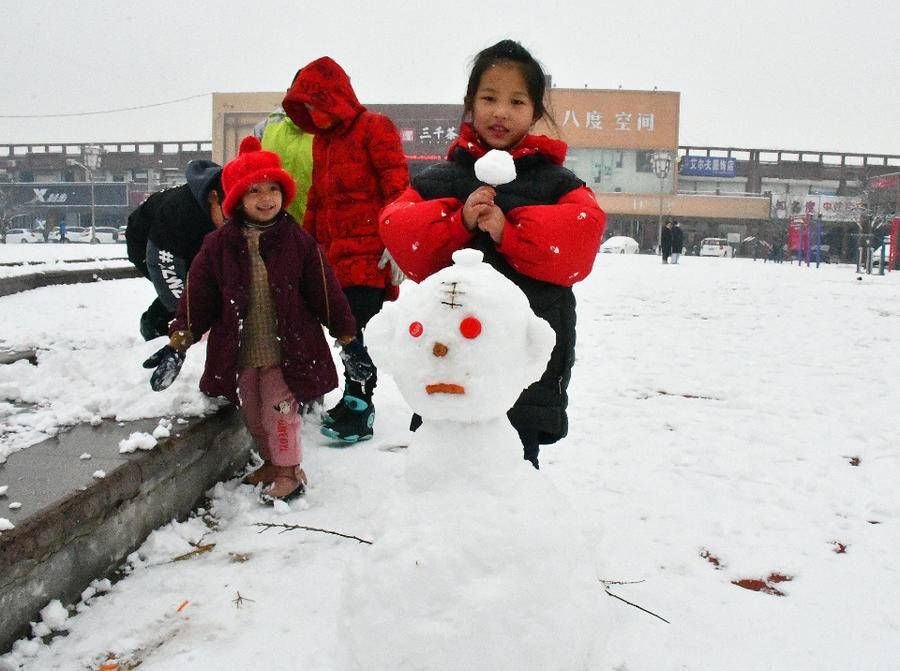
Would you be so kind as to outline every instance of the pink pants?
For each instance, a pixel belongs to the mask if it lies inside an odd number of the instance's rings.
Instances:
[[[301,417],[298,411],[298,404],[284,380],[280,367],[269,366],[261,368],[244,368],[239,372],[238,383],[242,412],[246,427],[253,438],[262,457],[276,466],[294,466],[302,464],[301,429]]]

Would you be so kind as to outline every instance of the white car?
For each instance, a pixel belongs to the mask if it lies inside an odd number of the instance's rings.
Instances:
[[[637,241],[627,236],[612,236],[601,244],[599,251],[605,254],[635,254],[639,252],[639,245]]]
[[[119,232],[117,228],[111,227],[95,227],[94,232],[94,239],[89,241],[93,243],[114,243],[119,242]],[[90,230],[88,227],[88,236],[90,239]]]
[[[733,256],[732,250],[726,239],[722,238],[704,238],[701,242],[699,256],[708,256],[729,258]]]
[[[69,242],[76,243],[112,243],[117,242],[118,232],[116,228],[112,227],[95,227],[92,239],[92,232],[90,227],[73,227],[67,227],[66,236]]]
[[[6,233],[5,242],[8,244],[20,244],[44,242],[44,238],[40,231],[30,229],[18,228],[8,229]]]
[[[65,233],[66,241],[70,243],[86,243],[90,241],[90,229],[85,227],[67,226]],[[59,234],[57,230],[57,237]]]
[[[882,255],[882,248],[881,246],[872,251],[872,265],[876,267],[880,266]],[[883,243],[883,250],[886,266],[889,268],[891,249],[891,245],[888,243]]]

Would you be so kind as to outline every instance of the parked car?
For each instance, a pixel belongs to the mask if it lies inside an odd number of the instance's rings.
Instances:
[[[704,238],[701,242],[699,256],[706,256],[730,258],[734,255],[732,249],[725,238]]]
[[[627,236],[612,236],[601,244],[599,249],[600,253],[609,254],[635,254],[639,252],[639,243],[632,238]]]
[[[51,242],[87,242],[89,238],[90,233],[89,229],[75,226],[66,226],[66,237],[64,241],[60,237],[60,232],[57,227],[53,228],[50,232],[48,240]]]
[[[69,242],[76,243],[90,243],[90,228],[84,227],[69,226],[66,230],[66,236]]]
[[[15,228],[13,229],[8,229],[5,236],[5,242],[8,244],[21,244],[42,242],[44,241],[42,233],[36,230],[20,228]]]
[[[94,238],[89,242],[96,243],[114,243],[119,241],[119,232],[117,228],[111,227],[95,227],[94,232]],[[88,229],[88,235],[90,235],[90,229]]]
[[[882,255],[882,246],[881,246],[874,250],[873,249],[872,263],[874,267],[880,267]],[[891,246],[888,242],[883,244],[883,249],[886,267],[890,268],[889,262],[890,263]]]

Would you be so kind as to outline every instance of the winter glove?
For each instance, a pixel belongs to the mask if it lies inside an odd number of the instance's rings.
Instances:
[[[162,360],[170,346],[166,345],[155,352],[142,363],[142,368],[149,369],[156,368]]]
[[[361,384],[366,382],[374,373],[375,367],[366,349],[358,339],[354,339],[346,344],[342,345],[342,349],[340,356],[344,364],[346,373],[350,379]]]
[[[404,274],[386,248],[378,264],[378,269],[383,269],[386,265],[390,264],[391,278],[391,282],[393,286],[399,286],[406,278],[405,274]]]
[[[145,363],[155,359],[158,361],[154,371],[151,376],[150,381],[151,389],[155,391],[161,391],[169,387],[178,375],[185,359],[185,353],[178,351],[169,345],[167,345],[149,358]]]

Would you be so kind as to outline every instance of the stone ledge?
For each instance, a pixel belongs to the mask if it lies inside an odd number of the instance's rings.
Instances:
[[[163,441],[152,450],[119,456],[117,443],[135,430],[152,430],[155,420],[121,424],[107,423],[98,427],[80,426],[60,436],[11,455],[6,464],[0,465],[0,480],[10,486],[9,499],[28,502],[11,518],[16,527],[0,535],[0,654],[8,649],[16,639],[29,635],[29,622],[39,620],[39,610],[55,598],[66,604],[75,603],[92,580],[110,575],[144,540],[150,532],[174,519],[184,519],[212,485],[235,474],[249,459],[250,440],[237,411],[229,406],[206,418],[196,419],[180,428],[178,435]],[[101,479],[92,478],[91,473],[107,465],[107,476]],[[93,459],[79,462],[77,455],[89,448]]]
[[[133,266],[128,266],[86,269],[57,269],[4,278],[0,278],[0,297],[51,285],[70,284],[140,277],[139,271]]]

